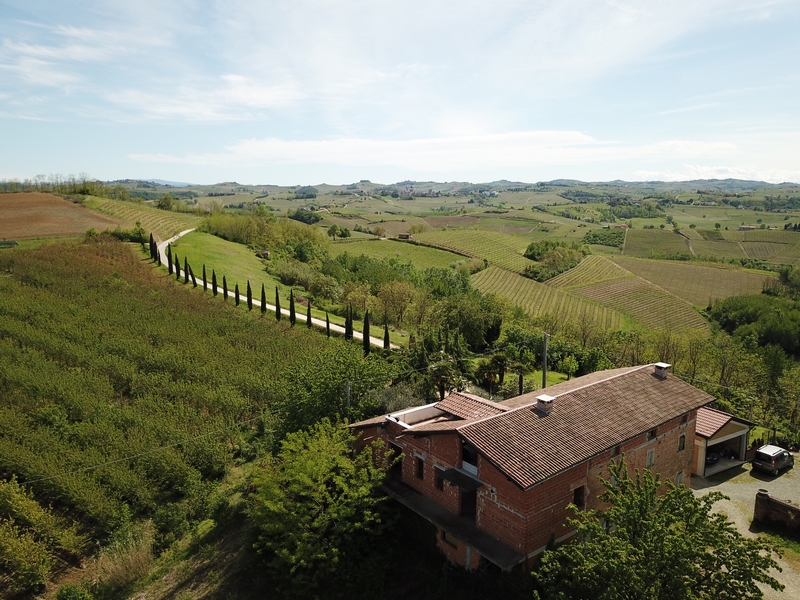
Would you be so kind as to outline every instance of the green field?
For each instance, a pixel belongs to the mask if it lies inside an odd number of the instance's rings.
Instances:
[[[739,269],[727,268],[723,265],[706,266],[679,261],[660,261],[619,257],[611,259],[621,267],[647,280],[695,306],[704,307],[714,300],[737,295],[757,294],[761,292],[764,280],[773,279],[772,275],[754,273]]]
[[[452,251],[473,257],[487,259],[490,265],[495,265],[516,273],[521,273],[533,262],[521,255],[527,244],[516,236],[493,232],[469,229],[471,230],[438,231],[425,233],[415,236],[415,240],[420,243]]]
[[[669,230],[659,230],[629,229],[626,234],[626,238],[623,252],[624,256],[643,257],[680,253],[686,254],[690,253],[687,240],[683,237]]]
[[[162,240],[167,239],[184,230],[197,227],[201,221],[201,217],[191,214],[164,211],[145,204],[128,202],[93,197],[85,199],[84,204],[88,207],[126,222],[132,228],[138,220],[146,232],[152,232],[154,236]]]
[[[576,295],[534,281],[497,267],[491,267],[472,276],[473,285],[483,293],[493,293],[504,296],[533,316],[548,314],[558,316],[565,320],[572,317],[593,319],[597,323],[608,328],[619,328],[623,322],[623,318],[618,312],[588,301]]]
[[[424,269],[432,267],[447,268],[454,264],[470,260],[463,256],[447,251],[411,243],[392,240],[376,240],[371,241],[344,243],[335,242],[330,245],[329,252],[333,257],[345,252],[356,256],[362,254],[374,259],[395,258],[401,261],[409,261],[418,269]]]

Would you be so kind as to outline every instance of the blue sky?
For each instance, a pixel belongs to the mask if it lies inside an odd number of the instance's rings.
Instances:
[[[283,184],[348,183],[362,179],[388,183],[406,179],[474,182],[506,179],[532,182],[557,178],[592,180],[672,180],[731,177],[779,182],[800,179],[800,2],[731,0],[610,0],[436,1],[236,1],[0,0],[0,179],[84,173],[100,179],[153,178],[204,184],[225,181]]]

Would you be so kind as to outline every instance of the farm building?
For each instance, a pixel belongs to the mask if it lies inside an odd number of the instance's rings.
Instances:
[[[738,466],[746,462],[746,453],[750,429],[755,424],[724,412],[705,407],[698,410],[694,446],[693,474],[703,477],[707,477],[728,469]]]
[[[755,226],[749,225],[740,225],[738,228],[738,230],[743,231],[755,230],[756,228]]]
[[[437,527],[437,545],[451,561],[471,569],[493,565],[505,570],[540,555],[551,541],[564,542],[575,533],[566,523],[569,503],[588,509],[601,508],[599,476],[609,479],[609,464],[624,452],[630,469],[649,468],[678,483],[689,481],[694,463],[692,450],[698,410],[715,399],[668,373],[669,365],[657,364],[601,371],[501,402],[494,402],[456,391],[439,402],[388,414],[354,424],[363,446],[378,439],[403,459],[395,464],[385,486],[388,493]]]

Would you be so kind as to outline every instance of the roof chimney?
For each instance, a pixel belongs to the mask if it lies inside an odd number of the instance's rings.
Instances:
[[[535,407],[535,410],[544,415],[548,415],[551,413],[555,397],[548,395],[544,394],[536,397],[537,403]]]
[[[660,379],[666,379],[668,374],[668,370],[672,365],[667,363],[661,362],[657,362],[659,363],[655,363],[654,375]]]

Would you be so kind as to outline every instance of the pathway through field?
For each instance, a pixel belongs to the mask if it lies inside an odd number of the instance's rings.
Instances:
[[[161,257],[162,261],[165,265],[168,261],[166,252],[166,248],[181,237],[196,230],[192,228],[183,231],[172,237],[158,244],[158,251]],[[371,345],[383,348],[383,339],[370,336],[370,341]],[[327,325],[325,321],[312,317],[311,324],[324,329]],[[344,327],[331,323],[330,330],[339,333],[343,335],[345,331]],[[296,312],[296,319],[301,322],[306,323],[306,315]],[[363,340],[363,333],[353,330],[353,338]],[[265,302],[265,308],[272,312],[276,312],[276,306]],[[253,305],[260,308],[262,303],[254,298],[252,300]],[[289,318],[289,310],[281,308],[281,314]],[[205,282],[205,289],[212,289],[212,282]],[[180,276],[182,270],[177,266],[173,266],[177,272],[177,276]],[[398,345],[391,343],[390,349],[399,349]],[[203,285],[202,281],[197,285]]]

